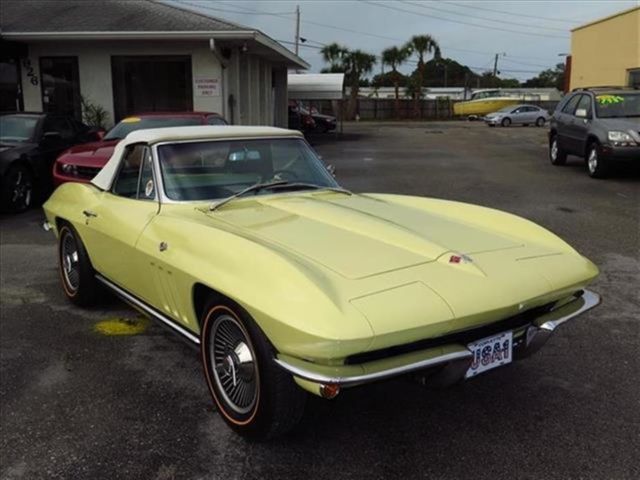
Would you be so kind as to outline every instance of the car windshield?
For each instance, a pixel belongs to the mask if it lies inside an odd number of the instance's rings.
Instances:
[[[27,141],[33,138],[38,119],[36,116],[14,115],[2,115],[0,118],[0,141],[5,142],[22,142]]]
[[[640,92],[635,93],[624,93],[604,94],[596,95],[596,110],[598,118],[613,118],[640,117]]]
[[[299,189],[316,187],[335,188],[339,186],[312,150],[303,140],[295,138],[277,138],[272,139],[192,142],[162,145],[158,147],[158,153],[165,193],[172,200],[185,201],[225,199],[253,185],[275,182],[290,182],[292,187]],[[274,193],[272,189],[255,189],[254,194]]]
[[[169,127],[201,125],[203,123],[201,119],[197,117],[161,117],[130,117],[124,119],[116,125],[105,135],[104,140],[108,140],[121,139],[131,132],[137,130]]]

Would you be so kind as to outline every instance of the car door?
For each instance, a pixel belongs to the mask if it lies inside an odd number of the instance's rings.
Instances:
[[[539,110],[537,107],[531,106],[526,106],[522,108],[524,108],[523,117],[524,122],[523,123],[530,125],[535,124],[536,121],[538,117]]]
[[[558,141],[560,148],[564,150],[568,153],[576,153],[575,132],[575,120],[574,113],[578,103],[583,95],[577,94],[570,98],[558,114],[557,129]]]
[[[527,107],[518,107],[512,111],[510,117],[514,125],[520,124],[524,123],[524,118],[526,117],[525,108]]]
[[[116,284],[137,295],[144,291],[144,285],[147,281],[141,259],[136,250],[136,244],[142,232],[151,220],[159,213],[159,202],[156,192],[150,148],[143,144],[129,145],[123,155],[122,161],[112,187],[109,191],[102,192],[97,202],[93,205],[88,205],[84,211],[86,219],[85,239],[92,263],[97,271]]]
[[[66,117],[55,115],[46,115],[41,121],[36,133],[37,137],[38,146],[33,154],[32,164],[35,170],[36,175],[40,180],[45,192],[50,190],[53,165],[57,157],[74,143],[75,132],[71,123]]]
[[[584,155],[586,147],[587,138],[593,113],[592,100],[591,96],[588,94],[583,94],[580,99],[576,107],[574,114],[574,119],[572,127],[573,135],[574,153]],[[587,115],[579,117],[575,114],[579,111],[583,111]]]

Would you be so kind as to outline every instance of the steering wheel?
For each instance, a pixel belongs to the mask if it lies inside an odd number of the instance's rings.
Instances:
[[[281,169],[279,170],[275,170],[273,173],[273,180],[283,180],[285,181],[298,180],[298,176],[294,171],[285,169]]]

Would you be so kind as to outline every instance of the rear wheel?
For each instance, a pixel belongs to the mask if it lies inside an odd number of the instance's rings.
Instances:
[[[605,161],[600,154],[600,147],[597,142],[593,142],[588,146],[587,151],[586,162],[589,175],[593,178],[602,178],[606,177],[608,170],[608,166]]]
[[[550,162],[554,165],[563,165],[566,163],[567,155],[561,148],[559,144],[557,135],[553,134],[551,138],[549,144],[549,156]]]
[[[59,271],[64,292],[68,299],[75,304],[81,306],[89,306],[95,303],[99,293],[100,288],[96,279],[94,271],[83,243],[74,228],[68,224],[63,224],[60,228],[58,237]]]
[[[5,211],[16,213],[24,211],[30,208],[33,204],[35,193],[33,176],[30,169],[26,165],[18,163],[10,167],[5,174],[2,181],[1,208]]]
[[[279,368],[273,360],[275,352],[267,339],[246,311],[230,302],[222,302],[218,299],[212,298],[204,310],[201,334],[201,353],[204,371],[210,392],[222,418],[235,432],[250,439],[261,440],[275,437],[291,430],[297,425],[303,414],[306,395],[295,383],[291,375]]]
[[[542,127],[544,126],[546,122],[545,118],[541,117],[540,117],[536,120],[535,125],[538,127]]]

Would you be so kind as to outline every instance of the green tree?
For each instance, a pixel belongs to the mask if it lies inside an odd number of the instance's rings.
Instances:
[[[405,46],[399,48],[394,46],[386,49],[382,51],[382,64],[387,65],[391,67],[391,71],[388,76],[389,76],[393,84],[395,91],[395,101],[394,106],[396,119],[399,117],[399,84],[405,77],[396,69],[408,59],[411,54],[410,50]]]
[[[558,63],[555,68],[542,71],[539,75],[528,80],[523,83],[523,87],[538,88],[556,88],[562,91],[564,88],[565,66],[563,63]]]
[[[418,64],[417,68],[418,72],[418,84],[420,88],[424,86],[425,64],[425,59],[427,55],[433,53],[435,59],[441,59],[441,51],[438,43],[431,35],[416,35],[411,38],[405,46],[410,52],[418,57]],[[420,111],[418,105],[419,99],[419,95],[416,94],[414,102],[414,109],[417,115]]]
[[[352,51],[336,43],[332,43],[324,47],[321,51],[324,61],[329,63],[329,67],[323,69],[322,73],[344,73],[346,82],[350,87],[350,95],[347,114],[349,118],[353,118],[356,112],[358,95],[359,89],[365,78],[372,70],[376,62],[376,57],[360,50],[356,50]]]

